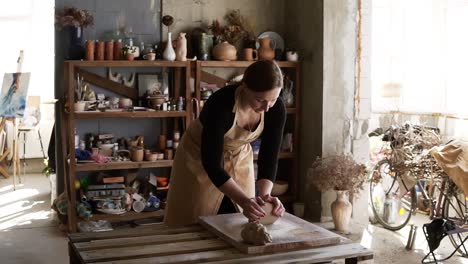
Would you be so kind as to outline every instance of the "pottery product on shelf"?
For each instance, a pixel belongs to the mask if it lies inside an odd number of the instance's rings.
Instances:
[[[85,45],[86,47],[86,52],[85,59],[88,61],[94,61],[94,54],[95,42],[92,40],[87,40]]]
[[[298,53],[295,51],[287,51],[286,54],[286,60],[289,61],[298,61]]]
[[[273,60],[275,56],[275,52],[273,48],[271,47],[272,39],[268,38],[260,38],[262,39],[258,39],[260,46],[258,50],[258,58],[261,60]]]
[[[176,60],[179,61],[187,61],[187,57],[186,59],[187,53],[187,46],[186,33],[180,32],[178,38],[177,37],[176,56]]]
[[[118,39],[117,42],[114,43],[113,52],[113,56],[114,60],[121,60],[122,58],[122,46],[123,48],[122,40],[120,39]]]
[[[213,48],[213,55],[216,60],[227,61],[233,61],[237,60],[237,56],[236,54],[237,52],[235,47],[226,41],[223,42],[218,44]]]
[[[143,161],[144,153],[144,149],[141,147],[132,147],[131,150],[131,160],[135,162],[139,162]]]
[[[257,60],[258,56],[257,50],[256,50],[252,48],[244,48],[243,51],[243,59],[246,61],[252,61]]]
[[[165,96],[161,94],[156,94],[152,96],[147,97],[149,107],[153,108],[157,110],[159,110],[161,106],[165,101]]]
[[[105,42],[103,41],[96,41],[95,52],[95,60],[104,60],[105,58]]]
[[[112,41],[106,41],[105,44],[105,60],[113,60],[114,58],[113,59],[114,46],[114,42]]]
[[[168,32],[168,37],[167,41],[166,46],[163,53],[163,58],[164,60],[173,61],[176,59],[176,55],[172,45],[172,33],[170,32]]]

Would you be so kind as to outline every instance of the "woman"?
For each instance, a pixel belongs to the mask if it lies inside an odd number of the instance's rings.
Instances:
[[[283,85],[282,71],[274,61],[259,61],[252,64],[246,69],[241,84],[225,87],[213,94],[205,104],[199,118],[192,123],[183,136],[177,150],[171,174],[167,205],[165,215],[165,223],[170,226],[180,226],[196,223],[199,216],[213,215],[240,211],[251,221],[257,221],[266,214],[261,207],[266,201],[273,204],[273,215],[282,216],[285,210],[278,198],[270,195],[276,175],[278,155],[286,118],[285,106],[279,96]],[[258,193],[256,197],[253,161],[253,154],[250,143],[261,137],[260,150],[258,160],[258,177],[257,184]]]

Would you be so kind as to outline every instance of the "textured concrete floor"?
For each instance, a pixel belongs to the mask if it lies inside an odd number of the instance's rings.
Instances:
[[[4,264],[17,263],[32,263],[45,264],[68,263],[68,258],[67,239],[66,234],[59,231],[57,222],[54,220],[53,213],[50,209],[50,184],[48,178],[40,174],[28,174],[23,180],[23,184],[18,185],[15,191],[13,189],[13,182],[12,178],[6,179],[0,176],[0,263]]]
[[[367,224],[351,223],[349,234],[341,234],[356,242],[360,242],[364,247],[371,248],[374,252],[374,263],[379,264],[400,264],[421,263],[422,258],[430,251],[421,228],[423,224],[431,222],[427,215],[418,214],[413,216],[408,225],[399,231],[390,231],[385,229],[378,225]],[[454,249],[447,236],[442,241],[436,252],[441,256],[448,256]],[[413,224],[417,226],[416,239],[412,250],[406,250],[406,246],[408,239],[410,228],[409,224]],[[468,259],[457,254],[448,260],[440,263],[461,263],[468,264]],[[322,226],[333,231],[333,223],[318,223]]]
[[[34,263],[43,264],[68,263],[67,236],[59,230],[50,207],[50,184],[48,178],[40,174],[28,174],[22,184],[13,192],[12,179],[0,179],[0,263],[4,264],[17,263]],[[380,264],[401,263],[420,263],[423,256],[429,249],[420,228],[423,223],[429,222],[428,217],[424,215],[418,215],[412,219],[418,227],[417,237],[414,249],[408,252],[405,248],[409,232],[408,226],[397,232],[388,231],[378,226],[367,224],[352,223],[350,233],[344,235],[349,238],[373,249],[375,253],[374,263]],[[448,239],[444,239],[438,251],[441,254],[446,254],[453,249]],[[453,256],[447,263],[468,263],[468,259],[457,256]],[[329,229],[333,228],[333,223],[320,223],[319,225]]]

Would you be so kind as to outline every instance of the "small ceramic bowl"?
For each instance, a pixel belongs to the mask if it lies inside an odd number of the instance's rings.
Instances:
[[[100,148],[104,150],[108,150],[113,148],[114,146],[114,144],[101,144]]]
[[[151,153],[145,153],[145,159],[146,161],[150,161],[153,162],[157,160],[158,156],[158,154],[153,152],[154,153],[149,152]]]

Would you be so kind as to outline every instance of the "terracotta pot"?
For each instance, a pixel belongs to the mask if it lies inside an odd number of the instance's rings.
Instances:
[[[337,195],[336,200],[332,203],[331,208],[332,216],[334,223],[336,231],[346,232],[348,229],[352,211],[352,206],[349,200],[349,191],[336,191]]]
[[[227,61],[233,61],[237,60],[237,51],[235,47],[226,41],[223,42],[218,44],[213,48],[213,55],[216,60]]]
[[[143,161],[144,153],[144,149],[140,147],[133,147],[131,150],[131,160],[135,162],[139,162]]]
[[[275,52],[273,48],[271,47],[271,43],[272,39],[268,38],[260,38],[262,39],[258,39],[260,47],[259,46],[258,53],[258,59],[261,60],[273,60],[275,57]]]
[[[135,56],[133,53],[126,53],[125,57],[126,55],[126,60],[131,61],[133,61]]]

